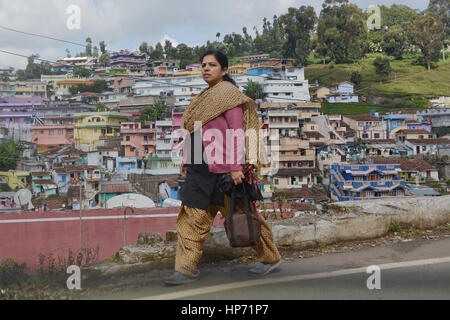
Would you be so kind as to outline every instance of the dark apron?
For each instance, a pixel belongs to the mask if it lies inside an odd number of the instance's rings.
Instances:
[[[200,135],[200,129],[190,135],[185,142],[184,152],[188,152],[187,162],[187,173],[185,181],[180,191],[180,197],[182,204],[194,208],[206,210],[211,205],[220,206],[224,206],[224,193],[219,188],[219,184],[222,178],[223,174],[216,174],[209,171],[208,165],[205,161],[206,157],[204,153],[204,149],[201,137],[198,140],[202,148],[197,151],[201,151],[202,158],[200,164],[194,164],[194,135]]]

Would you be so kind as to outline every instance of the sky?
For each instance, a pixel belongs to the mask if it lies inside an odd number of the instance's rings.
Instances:
[[[204,44],[208,41],[215,41],[217,32],[220,32],[222,41],[224,35],[234,32],[242,35],[242,28],[246,26],[250,35],[254,35],[253,27],[256,26],[260,32],[264,16],[271,22],[274,15],[279,16],[287,12],[289,7],[299,7],[303,5],[312,5],[318,16],[324,0],[159,0],[0,0],[0,50],[8,51],[28,56],[36,52],[43,59],[53,61],[66,56],[65,49],[69,50],[73,56],[85,49],[80,46],[50,40],[9,31],[1,28],[5,27],[27,32],[44,35],[77,43],[84,44],[87,37],[92,37],[93,46],[104,40],[108,50],[138,50],[139,45],[144,41],[153,46],[164,39],[170,39],[174,45],[184,43],[190,46]],[[429,0],[349,0],[365,10],[370,5],[382,5],[403,4],[422,11],[428,6]],[[24,68],[27,62],[25,58],[10,55],[0,52],[0,67],[12,66],[17,69]]]

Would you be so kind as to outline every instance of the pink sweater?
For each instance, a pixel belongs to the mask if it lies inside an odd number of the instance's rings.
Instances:
[[[219,174],[228,173],[231,171],[240,171],[245,161],[244,153],[245,135],[243,128],[243,110],[242,106],[238,106],[225,112],[216,118],[207,123],[202,126],[202,139],[203,145],[206,155],[208,166],[210,172]],[[185,165],[187,153],[191,151],[183,148],[183,160],[182,165]]]

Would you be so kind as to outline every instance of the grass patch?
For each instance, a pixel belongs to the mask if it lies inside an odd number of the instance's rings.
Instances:
[[[329,103],[323,102],[321,110],[324,114],[334,114],[349,115],[356,114],[369,113],[373,110],[381,114],[383,114],[392,110],[392,106],[375,105],[364,103]]]
[[[379,79],[372,64],[377,55],[367,55],[366,57],[352,64],[335,64],[331,70],[328,65],[319,64],[319,63],[309,65],[305,67],[305,77],[311,85],[317,80],[320,85],[328,86],[335,82],[350,81],[350,76],[353,71],[359,71],[362,76],[362,82],[356,89],[364,95],[387,96],[410,95],[414,95],[430,97],[435,97],[447,95],[450,90],[450,60],[436,62],[436,68],[428,72],[426,68],[416,63],[417,55],[413,55],[405,56],[403,60],[391,60],[392,72],[387,80],[380,84]]]

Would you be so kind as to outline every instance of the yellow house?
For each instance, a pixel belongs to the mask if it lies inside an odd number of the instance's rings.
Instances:
[[[242,74],[247,75],[248,71],[248,70],[250,67],[250,62],[246,61],[240,61],[242,62],[238,62],[228,68],[228,73],[232,75]]]
[[[93,82],[95,81],[78,79],[79,80],[70,79],[72,80],[66,80],[56,81],[54,91],[58,93],[59,94],[70,94],[70,88],[80,84],[91,85],[95,83]]]
[[[0,172],[0,183],[6,183],[13,190],[25,188],[27,185],[26,177],[30,175],[30,173],[25,171],[22,171],[10,170],[6,172]]]
[[[76,148],[85,151],[93,151],[99,143],[101,137],[120,137],[120,125],[122,121],[127,121],[131,118],[130,114],[115,112],[92,112],[88,113],[80,113],[73,115],[76,122],[74,126],[74,143]]]
[[[192,76],[200,76],[202,75],[202,71],[200,70],[183,70],[167,74],[174,77]]]
[[[423,129],[401,129],[396,132],[395,135],[396,140],[399,141],[403,142],[406,140],[416,140],[430,139],[432,138],[432,134],[427,131]]]
[[[306,122],[310,121],[312,117],[320,115],[321,107],[321,103],[315,102],[281,102],[277,103],[271,102],[265,102],[260,104],[260,108],[264,110],[277,109],[298,110],[298,120]]]

